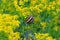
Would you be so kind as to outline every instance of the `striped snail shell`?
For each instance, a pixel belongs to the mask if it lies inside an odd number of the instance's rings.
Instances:
[[[30,16],[26,17],[26,21],[25,22],[29,24],[29,23],[33,23],[34,20],[33,15],[28,15]]]

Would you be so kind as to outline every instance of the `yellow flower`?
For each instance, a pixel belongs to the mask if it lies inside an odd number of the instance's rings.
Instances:
[[[23,15],[25,18],[26,14],[27,13],[22,13],[22,17]]]
[[[47,37],[46,40],[55,40],[57,39],[53,39],[52,37]]]
[[[50,35],[47,33],[46,34],[42,34],[47,37],[48,36]]]
[[[43,4],[39,3],[41,4],[37,5],[38,8],[43,8],[44,7]]]
[[[59,29],[59,26],[55,26],[53,29],[56,31],[60,30]]]
[[[20,38],[20,34],[18,32],[14,33],[12,32],[9,36],[9,40],[18,40]]]
[[[33,7],[34,5],[37,1],[38,0],[36,0],[32,0],[31,3]]]
[[[29,9],[31,10],[35,7],[31,7]]]
[[[21,6],[20,8],[17,4],[17,0],[14,0],[14,4],[16,8],[17,11],[21,11]]]
[[[17,0],[14,0],[14,5],[17,6]]]
[[[55,1],[51,2],[50,2],[47,8],[48,10],[52,10],[50,9],[54,10],[55,8],[55,3],[56,5]]]
[[[49,7],[47,7],[47,10],[50,11],[52,9]]]
[[[42,12],[42,9],[39,9],[36,5],[34,8],[38,13]]]
[[[54,4],[51,4],[47,7],[53,10],[55,9],[55,8]]]
[[[24,4],[23,0],[20,0],[19,5],[23,5]]]
[[[47,25],[47,23],[45,22],[41,22],[42,28],[44,29]]]
[[[55,10],[55,7],[50,8],[53,10]]]
[[[46,4],[47,2],[47,0],[41,0],[41,4],[42,3]]]
[[[28,2],[28,0],[24,0],[24,2]]]
[[[21,11],[22,10],[21,7],[17,6],[16,7],[17,11]]]
[[[35,38],[39,40],[54,40],[51,36],[50,37],[48,33],[43,34],[45,33],[35,33]]]
[[[15,20],[19,17],[16,15],[15,15],[11,17],[13,18],[11,19]]]
[[[53,40],[52,37],[47,37],[46,40]]]
[[[18,27],[19,27],[20,22],[17,20],[18,16],[17,15],[13,15],[13,16],[9,14],[0,14],[1,18],[0,16],[0,31],[3,31],[9,34],[13,31],[13,28]]]
[[[49,3],[49,4],[53,6],[57,3],[54,1]]]
[[[59,12],[60,10],[59,8],[56,8],[56,12]]]
[[[0,31],[4,30],[3,29],[0,25]]]
[[[47,6],[46,4],[43,8],[43,10],[47,8]]]
[[[19,26],[20,22],[16,20],[13,20],[12,22],[12,26]]]
[[[32,9],[39,13],[42,11],[43,10],[41,10],[37,7],[35,7]]]
[[[13,28],[10,26],[6,26],[8,27],[4,26],[3,31],[4,29],[4,32],[8,33],[12,32]]]
[[[57,4],[60,5],[60,0],[57,0]]]

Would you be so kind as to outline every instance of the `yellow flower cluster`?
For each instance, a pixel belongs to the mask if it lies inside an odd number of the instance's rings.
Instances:
[[[47,10],[55,10],[55,6],[56,2],[54,0],[52,3],[51,1],[47,7]]]
[[[44,33],[35,33],[35,36],[37,40],[56,40],[54,39],[50,36],[49,35],[48,33],[42,34]]]
[[[47,25],[47,22],[41,22],[41,25],[43,29],[45,29]]]
[[[28,8],[24,8],[20,11],[22,12],[22,16],[26,17],[26,16],[30,14],[30,11],[29,13]]]
[[[19,1],[15,0],[14,1],[13,3],[16,8],[17,11],[21,11],[21,7],[18,6],[17,3]]]
[[[16,15],[4,14],[0,14],[0,31],[3,31],[9,34],[9,40],[18,40],[20,36],[19,37],[20,33],[16,32],[13,32],[13,29],[17,27],[19,27],[20,22],[16,19],[18,19],[18,16]]]
[[[28,7],[23,7],[22,9],[21,6],[17,5],[18,4],[17,0],[14,1],[14,4],[16,8],[16,10],[20,11],[22,15],[22,16],[26,17],[28,15],[31,13],[30,10],[32,11],[34,10],[35,12],[40,13],[40,12],[43,12],[43,10],[45,10],[46,9],[50,11],[50,10],[55,10],[55,5],[56,5],[56,2],[54,1],[53,2],[50,2],[48,3],[48,1],[47,0],[42,0],[40,1],[40,0],[31,0],[30,7],[29,8]],[[23,5],[24,4],[24,2],[28,2],[28,0],[20,0],[20,2],[19,3],[20,5]],[[38,2],[38,4],[37,3]],[[44,3],[44,2],[46,2]],[[45,4],[45,3],[47,3]],[[28,9],[30,9],[28,10]],[[27,13],[27,12],[29,12]],[[41,2],[41,3],[40,3]],[[43,3],[42,2],[43,2]],[[48,4],[47,4],[48,3]],[[27,11],[26,10],[27,10]]]
[[[3,30],[7,32],[9,32],[14,28],[19,27],[20,22],[17,20],[18,16],[16,15],[12,15],[14,16],[7,14],[0,14],[0,31]]]
[[[19,4],[22,5],[24,4],[23,0],[20,0]]]
[[[9,40],[16,40],[20,39],[20,33],[18,32],[13,33],[15,32],[13,32],[9,34]]]
[[[37,6],[34,4],[36,4],[38,0],[31,0],[31,6]]]
[[[28,0],[24,0],[24,2],[28,2]]]
[[[60,0],[58,0],[56,1],[59,6],[60,4]]]
[[[53,29],[56,31],[60,30],[59,29],[59,26],[55,26]]]

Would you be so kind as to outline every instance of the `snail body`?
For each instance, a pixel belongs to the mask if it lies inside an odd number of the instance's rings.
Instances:
[[[29,23],[33,23],[34,19],[32,15],[28,15],[30,16],[26,17],[26,21],[24,22]]]

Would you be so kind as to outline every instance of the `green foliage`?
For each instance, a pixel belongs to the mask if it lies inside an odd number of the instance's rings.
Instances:
[[[3,31],[1,31],[0,34],[0,40],[8,40],[8,36],[9,38],[8,34]]]

